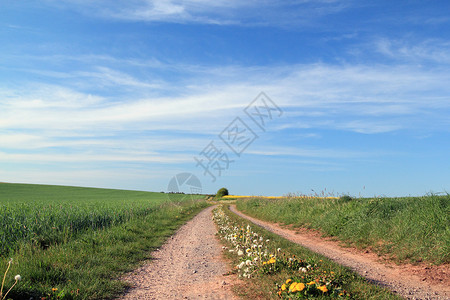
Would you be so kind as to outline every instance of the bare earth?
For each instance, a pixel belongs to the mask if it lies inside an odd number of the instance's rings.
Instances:
[[[222,247],[215,236],[216,228],[212,218],[212,206],[201,212],[176,232],[159,250],[152,253],[153,259],[124,278],[128,282],[134,285],[122,299],[237,299],[232,293],[231,288],[236,279],[234,275],[223,276],[230,271],[226,263],[222,258]]]
[[[248,216],[238,211],[234,205],[229,208],[236,214],[274,233],[323,255],[342,265],[346,266],[373,282],[377,284],[388,288],[403,297],[410,299],[450,299],[450,273],[449,266],[431,267],[432,266],[422,267],[408,265],[401,266],[390,263],[384,262],[375,254],[368,251],[364,252],[351,248],[344,248],[340,246],[338,242],[323,238],[319,235],[306,230],[301,232],[283,228],[276,224],[259,220]]]

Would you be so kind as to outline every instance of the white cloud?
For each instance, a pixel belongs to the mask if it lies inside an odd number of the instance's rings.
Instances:
[[[391,58],[399,60],[404,60],[416,62],[430,62],[442,64],[450,64],[450,42],[446,40],[434,39],[430,39],[412,44],[411,39],[404,40],[400,39],[390,39],[384,38],[376,41],[375,45],[378,52]]]
[[[152,153],[133,153],[131,150],[124,153],[111,154],[99,153],[94,154],[76,153],[64,154],[46,153],[42,154],[38,153],[26,154],[10,153],[0,152],[0,161],[9,163],[14,162],[19,163],[30,162],[37,163],[35,162],[44,163],[64,163],[66,164],[82,162],[93,162],[97,163],[106,162],[121,163],[119,162],[132,163],[156,163],[169,164],[192,162],[193,160],[192,155],[180,154],[174,154],[156,155]]]
[[[130,165],[174,166],[185,164],[195,167],[194,157],[237,116],[246,117],[242,110],[263,90],[286,112],[265,133],[271,140],[280,130],[314,135],[322,130],[348,131],[369,134],[377,134],[404,130],[415,131],[419,129],[423,134],[447,127],[450,103],[449,73],[439,68],[425,68],[413,65],[374,66],[362,65],[330,65],[322,64],[257,67],[232,66],[209,68],[203,66],[171,65],[167,67],[187,75],[186,80],[169,84],[160,89],[156,96],[144,96],[154,89],[132,69],[141,62],[135,61],[128,66],[131,71],[116,70],[111,65],[91,66],[86,72],[80,71],[72,73],[70,82],[51,85],[37,83],[25,84],[17,88],[0,86],[0,163],[36,165],[80,166],[89,169],[106,165],[117,170]],[[273,147],[257,142],[245,152],[253,156],[284,157],[322,168],[321,164],[328,160],[364,159],[389,154],[375,148],[373,153],[323,147]],[[106,80],[115,83],[107,94],[100,90],[96,93],[88,92],[83,82],[100,76],[106,74]],[[69,84],[74,80],[80,81],[78,88]],[[119,98],[109,94],[120,94]]]
[[[318,148],[309,148],[287,147],[266,147],[262,150],[254,150],[250,149],[244,153],[249,154],[267,156],[288,156],[297,157],[320,158],[355,158],[360,157],[373,156],[373,153],[361,152],[354,151],[348,150],[328,149]],[[381,155],[378,152],[377,155]]]
[[[296,123],[300,114],[313,124],[302,123],[308,128],[326,120],[344,117],[349,120],[347,125],[338,125],[338,129],[345,128],[359,132],[370,132],[391,131],[400,128],[414,128],[414,124],[389,125],[389,119],[398,116],[417,116],[425,112],[432,115],[449,108],[450,87],[446,84],[450,79],[449,73],[444,70],[423,69],[415,66],[334,66],[317,64],[270,67],[248,68],[237,66],[202,72],[192,71],[189,65],[185,71],[189,79],[181,86],[169,85],[159,89],[159,96],[141,97],[155,90],[153,86],[132,75],[109,68],[100,68],[108,81],[116,83],[114,89],[120,98],[100,94],[96,95],[61,86],[35,83],[19,90],[0,89],[0,128],[7,129],[42,130],[56,128],[70,132],[74,131],[99,132],[137,130],[155,130],[166,129],[205,133],[218,131],[235,117],[260,91],[264,91],[280,106],[286,107],[286,121]],[[78,72],[78,80],[92,81],[82,72]],[[367,122],[355,122],[363,117],[371,119]],[[175,89],[176,95],[164,96],[165,92],[172,94]],[[93,77],[103,77],[99,73]]]
[[[263,0],[259,1],[254,0],[244,1],[232,0],[224,1],[188,0],[147,0],[141,1],[135,0],[114,2],[103,0],[65,0],[59,1],[47,0],[46,3],[63,9],[68,8],[78,10],[85,14],[96,17],[131,21],[186,23],[196,23],[226,25],[236,24],[243,25],[258,25],[291,26],[296,23],[306,25],[314,22],[314,19],[340,12],[348,8],[352,3],[348,1],[336,0],[307,0],[276,2]]]

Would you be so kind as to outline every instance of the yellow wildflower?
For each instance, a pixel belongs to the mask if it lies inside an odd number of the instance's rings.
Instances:
[[[320,290],[324,293],[328,292],[328,290],[326,286],[324,285],[316,288]]]
[[[286,290],[286,284],[284,284],[281,286],[281,290],[284,291]]]
[[[59,289],[56,288],[52,288],[52,292],[55,292]]]
[[[312,285],[316,283],[315,281],[310,281],[312,282],[307,283],[307,285]]]
[[[288,283],[292,282],[292,279],[287,279],[286,282],[286,284],[290,284]]]

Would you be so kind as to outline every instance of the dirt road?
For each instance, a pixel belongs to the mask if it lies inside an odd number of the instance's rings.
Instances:
[[[283,228],[276,224],[259,220],[248,216],[238,211],[234,205],[229,208],[238,215],[249,220],[255,224],[260,226],[291,241],[301,245],[325,256],[342,265],[349,267],[356,272],[375,283],[388,288],[402,296],[408,299],[450,299],[450,275],[448,266],[438,268],[428,267],[424,271],[423,267],[407,266],[400,266],[393,264],[383,263],[374,253],[365,253],[354,249],[341,247],[338,242],[323,238],[319,235],[307,231],[300,232]]]
[[[236,281],[235,275],[229,276],[224,276],[229,270],[227,264],[222,258],[222,247],[215,236],[216,228],[212,220],[212,206],[201,212],[181,228],[160,249],[152,254],[153,259],[137,270],[127,276],[125,280],[133,284],[133,288],[120,299],[236,299],[231,291],[231,286]]]

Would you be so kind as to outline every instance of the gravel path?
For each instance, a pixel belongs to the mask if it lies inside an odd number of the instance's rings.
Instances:
[[[201,212],[181,228],[157,251],[152,254],[153,259],[123,279],[134,285],[122,299],[237,299],[232,293],[231,288],[236,279],[234,275],[224,276],[229,270],[227,264],[222,258],[222,247],[215,236],[216,228],[212,220],[212,206]]]
[[[450,299],[450,277],[448,266],[438,269],[440,279],[434,279],[427,275],[427,270],[419,270],[414,266],[401,266],[383,263],[374,253],[366,253],[352,249],[340,247],[338,242],[325,239],[310,232],[300,232],[283,228],[276,224],[259,220],[246,215],[238,211],[234,205],[229,208],[236,214],[274,233],[323,255],[342,265],[346,266],[375,283],[388,288],[398,294],[408,299]]]

